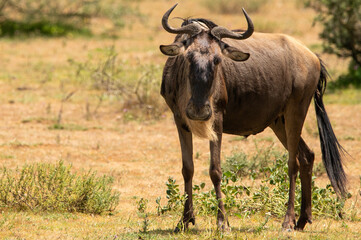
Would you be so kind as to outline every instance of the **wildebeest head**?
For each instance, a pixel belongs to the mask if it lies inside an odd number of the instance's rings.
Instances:
[[[251,36],[254,30],[253,23],[243,8],[243,11],[248,23],[248,29],[243,33],[238,33],[216,25],[210,22],[206,24],[204,19],[200,20],[194,19],[185,20],[180,28],[172,28],[168,23],[169,16],[177,4],[176,4],[163,15],[162,22],[163,27],[167,32],[178,34],[174,43],[167,45],[161,45],[160,49],[163,54],[173,57],[182,55],[186,61],[186,76],[189,84],[190,98],[187,103],[186,112],[187,117],[192,120],[202,121],[206,121],[210,119],[212,115],[211,99],[215,88],[215,80],[217,77],[217,72],[223,56],[227,57],[235,61],[244,61],[249,58],[249,54],[241,51],[236,48],[229,45],[222,41],[222,38],[231,38],[240,40],[245,39]],[[184,71],[182,68],[180,71]]]

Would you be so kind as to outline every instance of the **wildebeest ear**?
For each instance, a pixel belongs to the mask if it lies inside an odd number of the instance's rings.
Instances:
[[[168,56],[176,56],[181,53],[181,52],[183,45],[182,45],[178,43],[172,43],[174,44],[166,45],[160,45],[160,51],[164,54]]]
[[[236,48],[229,46],[225,46],[222,50],[223,55],[224,55],[230,58],[235,61],[245,61],[249,58],[250,54],[249,53],[245,53],[241,51]]]

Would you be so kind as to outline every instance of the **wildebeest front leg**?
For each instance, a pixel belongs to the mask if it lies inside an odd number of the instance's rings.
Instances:
[[[185,192],[187,194],[187,198],[184,207],[184,212],[182,218],[177,226],[174,231],[177,232],[187,229],[190,222],[195,224],[195,219],[193,211],[192,190],[192,180],[194,172],[193,155],[192,137],[192,133],[187,129],[186,125],[179,120],[175,118],[176,125],[178,131],[181,148],[182,156],[182,172],[184,180]]]
[[[213,182],[216,194],[216,197],[218,201],[217,225],[217,227],[221,229],[225,229],[225,224],[227,221],[224,205],[221,199],[222,198],[221,187],[222,172],[221,167],[220,155],[221,151],[222,134],[219,128],[217,132],[217,136],[219,138],[215,141],[210,141],[211,160],[210,165],[210,169],[209,171],[212,182]]]

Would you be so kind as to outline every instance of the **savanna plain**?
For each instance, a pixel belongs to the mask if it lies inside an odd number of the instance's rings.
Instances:
[[[283,217],[263,211],[229,215],[230,231],[221,232],[216,230],[216,218],[212,215],[196,215],[196,225],[185,232],[174,234],[173,231],[181,217],[182,209],[159,214],[159,206],[167,205],[167,184],[169,178],[175,179],[182,195],[183,189],[181,155],[177,132],[172,115],[159,95],[162,70],[166,57],[159,52],[159,44],[170,44],[174,37],[161,28],[161,16],[176,2],[165,0],[126,1],[137,13],[136,17],[130,16],[122,27],[117,28],[105,19],[97,18],[91,20],[90,27],[94,34],[90,36],[71,34],[60,37],[28,36],[6,37],[0,38],[0,166],[12,170],[31,164],[40,163],[56,164],[60,161],[71,168],[74,174],[93,171],[99,176],[106,175],[114,179],[112,189],[119,194],[119,204],[111,214],[91,214],[75,212],[19,210],[5,207],[1,208],[0,223],[0,239],[361,239],[361,90],[353,88],[325,92],[325,104],[335,132],[341,144],[348,153],[344,159],[350,197],[345,203],[343,217],[315,216],[312,224],[308,224],[303,231],[284,232],[281,228]],[[313,23],[316,12],[295,0],[267,0],[257,10],[249,13],[254,22],[256,31],[288,34],[298,39],[323,58],[334,80],[347,71],[349,60],[322,53],[322,40],[317,36],[322,26]],[[252,156],[264,149],[281,152],[286,152],[270,129],[246,139],[229,135],[224,135],[222,156],[223,160],[240,152]],[[180,2],[172,16],[187,17],[204,17],[230,29],[245,28],[246,22],[241,10],[235,13],[222,13],[207,6],[211,1],[187,1]],[[195,138],[194,143],[194,161],[195,167],[194,184],[201,184],[205,191],[213,188],[208,174],[209,160],[209,141]],[[303,130],[302,136],[315,153],[315,167],[322,162],[314,108],[312,103]],[[315,184],[325,188],[329,181],[325,172],[320,169]],[[245,177],[238,183],[245,185],[260,184],[262,180]],[[170,19],[171,26],[179,26],[181,19]]]

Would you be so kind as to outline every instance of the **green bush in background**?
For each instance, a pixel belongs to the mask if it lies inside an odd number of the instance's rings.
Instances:
[[[337,81],[330,82],[329,87],[330,91],[337,89],[343,89],[352,86],[359,89],[361,88],[361,66],[356,64],[354,61],[351,61],[349,65],[348,73],[340,75]]]
[[[324,40],[323,47],[325,52],[335,54],[340,57],[345,58],[352,58],[349,69],[349,73],[341,76],[332,87],[335,88],[343,88],[352,85],[357,88],[361,88],[361,69],[360,71],[361,63],[361,0],[308,0],[305,4],[316,10],[318,14],[314,21],[322,23],[323,25],[323,30],[320,34],[320,37]]]
[[[95,0],[91,1],[85,0],[62,0],[58,1],[38,0],[0,0],[0,36],[15,36],[19,34],[34,35],[57,36],[63,36],[72,33],[84,35],[90,35],[90,30],[86,28],[90,25],[91,19],[96,18],[104,18],[109,20],[117,27],[122,27],[125,25],[126,17],[133,16],[140,16],[139,12],[130,7],[127,1],[105,0]]]
[[[59,212],[77,212],[94,214],[113,213],[119,201],[119,193],[112,193],[112,188],[113,178],[105,176],[97,177],[95,172],[90,171],[82,175],[78,175],[71,173],[71,166],[67,166],[61,161],[55,165],[53,164],[39,164],[25,165],[21,170],[11,171],[4,167],[0,171],[0,208],[6,209]]]
[[[361,0],[309,0],[307,4],[318,12],[318,16],[316,17],[315,21],[322,23],[324,28],[320,35],[320,36],[324,41],[324,49],[326,52],[335,54],[341,57],[352,57],[353,61],[360,66],[361,64]]]

